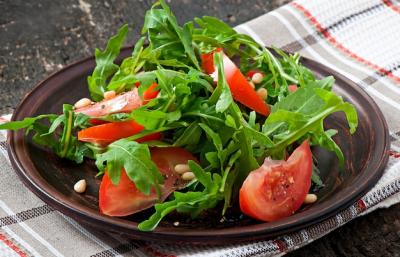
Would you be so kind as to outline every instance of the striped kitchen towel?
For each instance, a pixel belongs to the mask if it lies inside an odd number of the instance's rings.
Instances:
[[[238,26],[236,30],[250,35],[261,44],[278,46],[289,52],[299,51],[302,55],[326,65],[354,81],[373,97],[383,112],[388,123],[391,137],[391,146],[389,162],[382,178],[372,190],[348,208],[331,218],[302,230],[271,240],[223,246],[196,246],[176,244],[161,244],[130,240],[119,236],[101,231],[88,230],[69,218],[54,210],[36,197],[22,185],[10,166],[6,151],[5,134],[0,135],[0,257],[23,256],[96,256],[100,257],[119,256],[266,256],[281,255],[305,245],[339,227],[357,217],[378,208],[390,206],[400,201],[400,40],[400,3],[387,0],[298,0],[281,8]]]

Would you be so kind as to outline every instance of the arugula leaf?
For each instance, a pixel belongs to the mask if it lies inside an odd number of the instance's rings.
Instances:
[[[169,7],[165,4],[164,0],[160,0],[161,5],[162,7],[165,11],[168,18],[168,20],[174,29],[182,44],[188,56],[197,69],[200,70],[200,67],[194,52],[192,44],[192,40],[191,35],[190,26],[189,24],[185,24],[183,28],[183,30],[178,24],[176,18],[172,13]]]
[[[79,163],[83,162],[83,157],[93,157],[93,156],[89,148],[77,140],[73,133],[77,128],[86,128],[89,124],[89,117],[83,114],[74,114],[72,105],[64,104],[63,107],[63,115],[48,114],[25,118],[21,121],[14,121],[5,123],[0,125],[0,129],[6,129],[13,130],[26,129],[26,134],[33,132],[32,140],[37,144],[51,149],[60,157],[69,159]],[[62,129],[61,136],[56,129],[61,127]],[[46,121],[51,125],[45,125],[42,121]]]
[[[83,162],[83,157],[93,157],[91,150],[83,143],[78,141],[74,135],[74,131],[78,128],[84,128],[89,126],[89,117],[83,114],[75,114],[73,110],[73,106],[68,104],[63,104],[63,115],[59,116],[53,123],[50,127],[47,133],[40,135],[43,136],[52,136],[56,138],[59,137],[58,142],[53,145],[52,147],[56,154],[62,158],[66,158],[74,161],[77,163]],[[62,133],[60,137],[56,134],[56,129],[61,126],[62,124]]]
[[[144,24],[142,31],[142,34],[147,33],[150,44],[153,51],[160,51],[159,59],[162,60],[174,59],[183,60],[183,63],[189,63],[183,59],[187,58],[196,69],[200,70],[200,66],[193,50],[190,25],[186,24],[183,28],[178,25],[176,18],[163,0],[162,0],[153,5],[153,6],[146,14]],[[156,9],[160,4],[163,9]]]
[[[323,79],[314,81],[308,84],[310,85],[307,86],[314,87],[318,87],[327,90],[331,91],[334,84],[335,80],[333,76],[329,76],[324,78]]]
[[[190,192],[182,193],[178,192],[174,192],[173,197],[174,195],[174,200],[155,205],[155,213],[146,220],[138,224],[138,229],[142,231],[150,231],[154,230],[162,219],[170,213],[174,211],[183,206],[195,206],[201,203],[207,203],[210,197],[207,193],[197,191],[193,192],[189,191]],[[213,208],[215,201],[210,201],[211,204],[209,206],[205,206],[204,209]]]
[[[322,187],[324,185],[321,179],[319,173],[320,175],[320,172],[316,165],[314,163],[313,165],[312,171],[312,175],[311,179],[314,184],[319,187]]]
[[[174,140],[174,146],[181,146],[194,145],[198,144],[199,141],[202,133],[202,130],[197,121],[193,122],[192,122],[176,140]]]
[[[148,146],[144,144],[140,144],[136,142],[125,139],[121,139],[110,144],[107,148],[106,152],[96,155],[96,165],[101,172],[105,172],[106,169],[113,184],[118,184],[120,179],[121,172],[125,172],[131,181],[133,181],[138,189],[146,195],[150,194],[152,186],[159,194],[160,192],[159,185],[163,183],[163,178],[158,169],[151,159],[150,152]]]
[[[144,48],[143,46],[145,41],[145,37],[141,37],[136,43],[131,57],[125,58],[122,62],[117,72],[114,74],[107,87],[107,90],[113,90],[117,93],[120,93],[127,89],[133,88],[134,83],[138,81],[136,74],[143,66],[143,62],[141,62],[141,58],[143,53]]]
[[[99,101],[103,99],[103,93],[105,92],[107,79],[116,72],[118,71],[118,65],[114,64],[114,61],[118,56],[128,31],[128,26],[124,25],[119,29],[118,34],[110,38],[104,51],[96,49],[95,53],[96,61],[96,66],[91,76],[88,77],[87,80],[91,97],[94,101]]]
[[[217,86],[209,100],[210,105],[211,104],[216,104],[216,111],[221,113],[228,109],[231,104],[232,104],[233,100],[228,83],[227,83],[224,71],[223,59],[222,54],[221,52],[217,52],[215,53],[214,54],[214,63],[217,67],[218,77],[218,81]]]
[[[343,101],[343,99],[334,93],[321,88],[299,88],[297,91],[290,95],[280,102],[275,105],[270,115],[264,123],[263,132],[267,135],[273,137],[275,145],[267,151],[272,155],[279,158],[283,156],[283,152],[285,148],[308,133],[312,135],[312,142],[317,142],[328,149],[334,151],[337,155],[341,163],[343,163],[343,155],[335,142],[331,140],[332,132],[325,132],[323,126],[323,120],[329,115],[335,112],[342,111],[345,113],[350,129],[350,133],[354,133],[358,123],[358,119],[356,110],[354,106]]]
[[[134,120],[145,127],[146,129],[150,130],[154,130],[158,128],[161,122],[165,120],[170,121],[175,121],[179,119],[180,117],[180,113],[176,113],[172,112],[170,113],[166,113],[162,111],[156,110],[147,110],[144,108],[140,108],[133,111],[132,110],[131,116],[134,117]]]
[[[34,125],[33,124],[43,119],[52,120],[56,119],[57,115],[53,114],[43,114],[45,115],[40,115],[36,117],[29,117],[25,118],[21,121],[13,121],[0,124],[0,130],[6,130],[4,129],[11,130],[17,130],[25,128],[28,128]]]
[[[223,162],[222,157],[222,152],[223,148],[222,141],[218,133],[214,132],[210,127],[203,123],[200,123],[199,126],[204,130],[211,140],[214,145],[214,146],[217,151],[219,159]]]

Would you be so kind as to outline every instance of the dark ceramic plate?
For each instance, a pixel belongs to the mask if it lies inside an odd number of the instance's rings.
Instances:
[[[388,159],[389,140],[387,126],[381,111],[369,96],[353,82],[334,71],[316,62],[302,58],[302,63],[320,76],[334,75],[336,79],[334,90],[356,106],[359,116],[359,126],[355,135],[349,135],[344,116],[340,113],[330,116],[325,123],[327,128],[336,128],[339,132],[335,139],[343,150],[346,160],[345,168],[340,173],[337,161],[334,155],[319,148],[313,150],[317,156],[322,179],[326,186],[318,192],[318,202],[301,210],[293,216],[275,222],[263,223],[241,216],[231,214],[227,222],[221,223],[214,212],[206,213],[203,218],[193,221],[181,216],[169,216],[154,232],[142,232],[137,230],[137,223],[149,215],[151,210],[124,218],[115,218],[102,215],[98,210],[98,195],[99,179],[95,179],[96,170],[92,162],[87,161],[81,166],[58,158],[51,153],[34,145],[29,138],[25,137],[23,131],[11,132],[8,137],[10,158],[17,173],[26,186],[44,201],[53,207],[80,222],[104,230],[109,230],[125,234],[135,238],[154,240],[204,243],[220,243],[268,238],[299,229],[324,220],[348,206],[369,190],[381,176]],[[13,120],[20,120],[27,116],[34,116],[46,113],[60,113],[63,103],[73,103],[79,99],[88,96],[86,78],[95,66],[94,59],[90,58],[75,63],[52,75],[37,86],[21,103],[13,115]],[[81,195],[74,192],[73,186],[76,181],[83,178],[87,179],[89,186],[87,192]],[[180,227],[172,227],[172,222],[180,220]],[[130,50],[125,49],[120,56],[130,55]]]

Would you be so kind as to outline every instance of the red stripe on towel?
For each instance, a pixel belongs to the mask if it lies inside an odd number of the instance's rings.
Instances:
[[[323,36],[324,38],[334,46],[346,54],[350,57],[376,70],[381,74],[390,77],[400,83],[400,77],[396,76],[389,70],[383,68],[367,60],[353,52],[335,39],[321,24],[316,17],[312,15],[310,11],[300,4],[292,1],[291,5],[303,13],[310,21]]]
[[[389,155],[395,158],[400,158],[400,153],[392,150],[389,150]]]
[[[7,246],[20,256],[23,257],[27,257],[27,254],[25,253],[17,246],[11,241],[8,239],[2,234],[0,234],[0,240],[4,242]]]
[[[398,13],[400,13],[400,9],[399,7],[394,5],[391,1],[387,0],[383,0],[383,3],[388,7],[394,11]]]

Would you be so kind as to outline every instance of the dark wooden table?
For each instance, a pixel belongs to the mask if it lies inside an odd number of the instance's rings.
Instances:
[[[128,42],[133,43],[138,37],[142,24],[145,11],[152,5],[150,0],[132,1],[100,0],[39,0],[35,1],[17,0],[0,0],[0,114],[10,113],[25,94],[38,82],[51,73],[81,58],[93,55],[95,47],[104,47],[107,38],[116,32],[118,27],[125,23],[130,23],[131,31]],[[326,236],[305,247],[290,254],[292,256],[400,256],[400,204],[387,209],[377,211],[366,216],[356,219]],[[181,22],[191,19],[195,16],[208,15],[217,16],[232,25],[236,25],[267,12],[287,2],[283,0],[209,0],[175,0],[168,1],[176,15]]]

